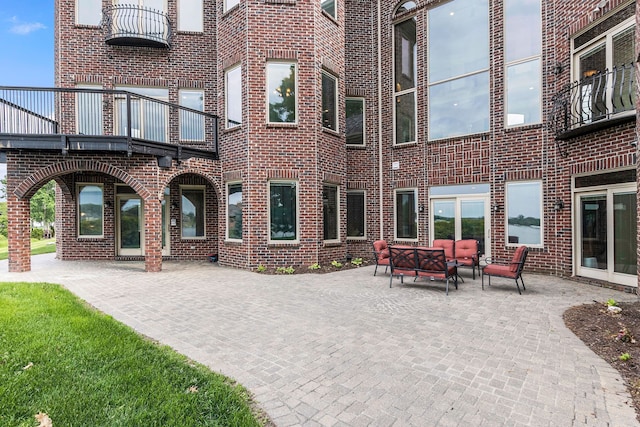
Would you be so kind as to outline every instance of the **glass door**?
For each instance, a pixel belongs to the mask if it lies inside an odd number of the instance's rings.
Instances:
[[[433,198],[431,205],[431,232],[432,240],[437,239],[450,239],[454,240],[467,239],[473,239],[479,241],[479,248],[481,255],[489,256],[489,230],[487,226],[488,210],[488,197],[456,197],[454,198]]]
[[[617,188],[612,188],[576,194],[577,218],[577,232],[576,271],[578,275],[631,286],[637,286],[637,227],[636,218],[637,208],[635,186],[621,186]]]
[[[138,197],[121,195],[117,197],[118,214],[117,219],[118,255],[144,255],[144,234],[142,226],[143,218],[142,200]]]

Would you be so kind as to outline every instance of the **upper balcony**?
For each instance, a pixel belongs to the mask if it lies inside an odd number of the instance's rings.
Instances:
[[[171,24],[167,14],[163,11],[130,4],[116,4],[103,9],[103,26],[106,34],[105,40],[108,45],[142,47],[169,48],[172,34]]]
[[[157,156],[162,167],[171,159],[181,160],[193,157],[218,160],[218,117],[213,115],[131,92],[120,90],[113,90],[69,88],[25,88],[0,86],[0,152],[10,150],[60,151],[64,154],[72,151],[119,152],[128,154],[139,153]]]
[[[549,115],[549,126],[557,139],[567,139],[612,126],[619,123],[635,120],[635,98],[636,94],[635,69],[635,63],[617,66],[610,70],[591,74],[587,71],[585,78],[567,86],[554,96],[552,109]]]

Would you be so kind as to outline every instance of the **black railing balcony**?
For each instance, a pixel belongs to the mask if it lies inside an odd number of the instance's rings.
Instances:
[[[161,155],[166,150],[181,153],[190,150],[199,156],[217,158],[218,146],[218,117],[214,115],[157,99],[127,91],[114,90],[67,88],[25,88],[0,86],[0,150],[14,148],[29,148],[75,150],[97,150],[139,152]]]
[[[171,40],[172,32],[170,21],[167,14],[163,11],[135,5],[127,4],[117,4],[105,8],[103,12],[103,24],[106,35],[105,40],[107,44],[121,46],[155,47],[158,48],[169,48]]]
[[[549,117],[549,124],[557,139],[565,139],[609,126],[622,121],[632,120],[635,116],[635,63],[617,66],[608,71],[588,73],[588,76],[567,86],[554,96],[552,108]]]

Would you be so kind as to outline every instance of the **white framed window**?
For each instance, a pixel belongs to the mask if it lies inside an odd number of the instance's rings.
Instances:
[[[541,75],[542,29],[541,0],[505,0],[504,7],[505,39],[506,85],[506,127],[534,124],[541,122]]]
[[[394,120],[394,145],[416,142],[417,130],[417,102],[416,98],[417,60],[416,17],[412,17],[394,25]],[[397,12],[405,11],[405,4]]]
[[[178,31],[195,32],[203,32],[203,0],[178,0]]]
[[[206,209],[206,195],[204,186],[180,186],[181,206],[181,239],[204,239],[206,235],[205,225]]]
[[[429,101],[428,131],[430,140],[435,140],[489,131],[490,104],[489,99],[489,9],[488,0],[454,0],[442,4],[428,11],[428,79]]]
[[[243,216],[242,212],[243,204],[242,182],[231,182],[227,184],[227,240],[241,241],[243,232],[242,223],[243,225]]]
[[[267,81],[268,123],[288,123],[293,124],[297,123],[297,101],[296,97],[297,87],[297,64],[294,62],[288,62],[272,61],[267,63]]]
[[[242,124],[242,76],[240,63],[225,72],[225,106],[226,128],[233,128]]]
[[[417,189],[414,188],[410,189],[397,189],[394,191],[395,201],[394,209],[395,223],[395,240],[400,240],[417,241],[418,237],[418,230]]]
[[[86,92],[78,92],[76,95],[76,126],[78,134],[85,135],[104,135],[103,97],[102,93],[88,91]],[[79,84],[75,86],[80,89],[98,90],[102,89],[102,85],[86,84]]]
[[[204,142],[205,138],[205,120],[203,115],[190,111],[184,110],[180,110],[179,120],[180,122],[180,141]],[[179,105],[198,111],[204,111],[204,90],[183,89],[179,91]]]
[[[154,101],[156,100],[168,102],[168,89],[163,88],[131,87],[122,86],[114,88],[117,90],[122,90],[134,93],[130,96],[131,120],[130,128],[131,132],[131,137],[161,142],[166,142],[168,139],[168,120],[169,110],[167,104]],[[127,135],[129,128],[127,121],[127,95],[123,94],[115,94],[116,112],[117,135]],[[148,98],[142,98],[134,95],[141,95]]]
[[[323,11],[324,12],[334,19],[336,19],[337,15],[336,4],[336,0],[320,0],[321,7]]]
[[[322,127],[329,130],[338,131],[337,98],[338,100],[338,80],[336,76],[326,72],[322,72]]]
[[[76,10],[76,24],[81,25],[99,26],[102,19],[102,0],[76,0],[75,4]]]
[[[226,12],[233,8],[239,4],[239,0],[224,0],[224,12]]]
[[[269,228],[270,232],[269,237],[269,242],[274,243],[296,243],[299,241],[298,226],[298,186],[297,181],[286,181],[274,180],[269,182]]]
[[[521,182],[510,182],[506,183],[506,203],[507,237],[506,241],[508,246],[515,246],[526,245],[532,247],[543,247],[542,181],[523,181]]]
[[[339,241],[340,239],[339,233],[340,227],[339,215],[340,213],[340,202],[339,185],[323,184],[323,241]]]
[[[345,132],[347,145],[356,146],[365,146],[366,137],[365,126],[366,120],[365,99],[357,97],[348,97],[346,100],[346,105],[345,110],[346,114],[346,127]]]
[[[86,183],[79,183],[77,186],[77,211],[78,237],[88,237],[95,238],[104,236],[104,192],[102,184]]]
[[[366,240],[366,198],[364,190],[347,190],[347,240]]]

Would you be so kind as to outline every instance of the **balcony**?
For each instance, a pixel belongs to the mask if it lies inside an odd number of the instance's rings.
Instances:
[[[549,126],[557,139],[567,139],[609,127],[616,124],[635,120],[635,63],[613,67],[612,71],[606,70],[586,77],[567,86],[553,97],[552,109],[549,115]]]
[[[0,87],[0,152],[10,150],[60,151],[64,154],[74,151],[122,152],[127,154],[138,153],[154,155],[161,159],[186,159],[192,157],[218,160],[218,116],[122,90]]]
[[[166,13],[159,10],[128,4],[117,4],[105,8],[103,12],[103,25],[106,35],[105,40],[107,44],[118,46],[150,47],[157,48],[169,48],[172,34],[171,23]]]

